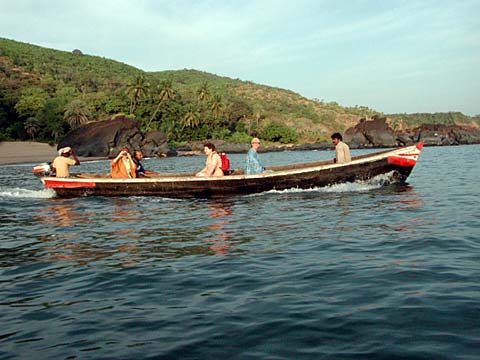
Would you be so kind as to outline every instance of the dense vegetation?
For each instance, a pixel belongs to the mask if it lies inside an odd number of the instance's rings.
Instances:
[[[312,142],[325,140],[332,131],[342,131],[347,127],[354,125],[360,118],[381,114],[365,107],[343,107],[335,103],[307,99],[291,91],[229,78],[194,70],[152,72],[148,73],[128,65],[101,57],[85,55],[79,50],[65,52],[0,38],[0,140],[32,140],[56,142],[69,130],[89,121],[100,121],[122,114],[137,118],[144,130],[161,130],[166,132],[170,142],[175,143],[193,140],[224,139],[233,142],[247,142],[252,135],[274,142]],[[411,121],[430,121],[420,117]]]

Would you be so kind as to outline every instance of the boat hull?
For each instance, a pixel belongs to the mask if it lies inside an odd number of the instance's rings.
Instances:
[[[174,174],[152,178],[126,179],[96,178],[67,178],[45,177],[41,179],[46,188],[54,189],[58,197],[99,196],[157,196],[179,198],[213,198],[252,194],[273,190],[284,190],[293,188],[306,189],[325,186],[338,183],[352,182],[360,180],[367,180],[382,174],[391,174],[390,178],[395,182],[405,181],[410,174],[421,151],[421,144],[417,146],[394,150],[355,158],[349,164],[335,164],[331,162],[323,162],[285,166],[273,167],[267,173],[256,175],[235,174],[218,178],[210,177],[199,178],[189,174]]]

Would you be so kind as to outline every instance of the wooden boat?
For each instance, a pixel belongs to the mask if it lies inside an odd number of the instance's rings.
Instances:
[[[158,196],[174,198],[215,198],[258,193],[273,190],[282,190],[294,188],[307,189],[339,183],[352,182],[360,180],[368,180],[378,175],[389,174],[392,182],[404,182],[410,174],[417,161],[423,147],[423,142],[417,145],[360,156],[352,158],[351,162],[344,164],[336,164],[332,160],[308,163],[269,167],[265,173],[254,175],[245,175],[243,170],[236,170],[230,175],[222,177],[196,177],[194,173],[174,174],[163,174],[156,176],[133,179],[112,179],[109,175],[93,174],[81,174],[68,178],[59,178],[52,176],[41,176],[41,180],[46,188],[53,189],[59,197],[96,196]]]

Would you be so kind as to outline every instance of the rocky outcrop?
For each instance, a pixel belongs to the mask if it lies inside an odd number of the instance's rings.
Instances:
[[[164,156],[168,153],[167,140],[165,134],[157,131],[144,134],[141,131],[138,121],[124,116],[120,116],[113,119],[89,123],[82,126],[68,133],[58,146],[60,148],[66,146],[73,147],[79,156],[88,157],[107,157],[111,158],[116,156],[122,147],[127,147],[133,150],[140,149],[146,157]]]
[[[422,124],[422,125],[413,129],[396,133],[399,145],[406,145],[415,143],[419,141],[424,141],[426,145],[438,145],[436,146],[449,145],[474,144],[480,143],[480,129],[467,126],[455,125],[433,124]]]
[[[371,120],[361,119],[359,123],[355,126],[346,130],[344,136],[344,140],[352,148],[381,147],[386,147],[405,146],[414,144],[420,141],[424,141],[426,146],[432,146],[470,144],[480,143],[480,130],[476,127],[457,125],[431,124],[423,124],[414,128],[394,131],[388,124],[387,118],[376,117]]]
[[[386,122],[386,118],[375,117],[371,120],[361,119],[357,125],[346,130],[344,136],[344,141],[349,144],[353,148],[378,147],[392,147],[396,145],[396,137],[394,132]]]

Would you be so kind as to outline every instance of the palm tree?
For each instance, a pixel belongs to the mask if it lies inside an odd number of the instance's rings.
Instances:
[[[204,82],[201,86],[197,91],[197,98],[200,102],[204,101],[208,101],[211,97],[209,86],[208,82]]]
[[[217,94],[212,98],[211,108],[210,108],[214,118],[216,120],[219,118],[223,111],[222,106],[222,102],[221,97]]]
[[[91,114],[90,110],[87,104],[80,100],[73,100],[68,104],[64,113],[64,119],[68,122],[72,129],[77,127],[87,122]]]
[[[58,143],[59,138],[63,135],[63,128],[61,124],[61,123],[56,122],[58,123],[53,124],[53,125],[51,128],[51,134],[53,137],[55,142]]]
[[[162,103],[167,100],[171,100],[175,99],[176,95],[176,91],[173,88],[171,79],[167,79],[162,81],[159,87],[159,90],[158,103],[153,114],[152,115],[147,126],[147,129],[150,129],[151,122],[155,119],[158,112],[160,108]]]
[[[134,113],[135,109],[142,97],[146,95],[148,91],[150,85],[146,81],[143,75],[140,75],[135,78],[134,82],[130,83],[127,88],[127,92],[129,97],[131,101],[130,108],[130,114]]]
[[[183,128],[188,127],[193,128],[198,127],[199,123],[200,123],[199,114],[195,111],[190,106],[187,112],[183,118]]]
[[[32,141],[35,141],[34,137],[40,128],[40,125],[38,119],[34,117],[29,117],[26,121],[26,122],[24,126],[25,130],[30,137],[32,138]]]

